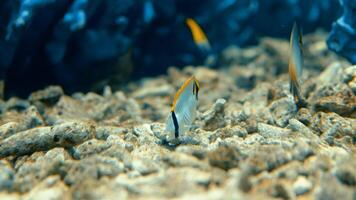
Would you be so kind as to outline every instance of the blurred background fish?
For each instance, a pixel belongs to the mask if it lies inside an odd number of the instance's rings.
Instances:
[[[207,53],[211,51],[211,47],[209,42],[204,32],[194,19],[188,18],[187,20],[186,18],[186,23],[190,29],[195,44],[200,48],[202,52],[206,52]]]
[[[191,31],[193,40],[197,47],[198,47],[205,58],[204,65],[208,67],[212,67],[215,63],[216,65],[216,56],[212,50],[211,46],[207,37],[203,30],[194,19],[190,18],[186,18],[186,23],[190,30]]]

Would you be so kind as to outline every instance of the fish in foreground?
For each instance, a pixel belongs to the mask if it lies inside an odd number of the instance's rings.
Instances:
[[[290,46],[289,65],[290,87],[290,92],[291,92],[298,107],[302,107],[306,106],[306,102],[305,101],[301,95],[301,91],[298,78],[301,77],[302,73],[303,65],[303,55],[302,44],[303,46],[302,37],[302,33],[299,29],[296,23],[294,23],[290,39]]]
[[[192,76],[183,83],[183,84],[175,95],[174,99],[172,104],[171,111],[166,122],[166,131],[170,133],[169,135],[169,139],[177,138],[188,130],[195,119],[196,115],[196,110],[198,102],[198,94],[200,86],[196,78]]]

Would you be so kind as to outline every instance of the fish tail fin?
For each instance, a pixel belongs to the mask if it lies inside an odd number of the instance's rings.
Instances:
[[[209,43],[210,42],[205,41],[203,42],[201,42],[197,43],[197,45],[200,50],[203,54],[207,54],[206,55],[211,53],[211,47]]]
[[[302,96],[300,91],[300,87],[298,83],[294,81],[291,80],[290,83],[290,92],[292,93],[294,100],[296,103],[298,109],[304,107],[308,106],[307,105],[307,103]]]
[[[291,80],[290,83],[290,92],[291,92],[293,96],[295,101],[299,101],[297,100],[301,99],[300,90],[299,84],[295,81]]]

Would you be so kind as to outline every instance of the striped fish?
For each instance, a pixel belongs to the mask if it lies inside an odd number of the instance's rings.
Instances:
[[[289,65],[290,87],[290,91],[292,94],[296,103],[297,102],[303,101],[303,99],[301,95],[299,81],[298,79],[300,78],[302,74],[303,64],[302,38],[302,34],[298,27],[296,23],[294,23],[290,38],[290,46],[289,61]]]
[[[211,47],[209,42],[204,32],[194,19],[190,18],[186,18],[186,23],[190,30],[191,31],[194,42],[203,52],[209,52],[211,51]]]
[[[174,138],[178,138],[181,135],[188,131],[196,116],[196,109],[198,102],[199,83],[196,78],[192,76],[183,83],[183,84],[175,95],[174,99],[172,104],[171,111],[166,122],[166,131],[172,134],[170,137],[174,134]]]

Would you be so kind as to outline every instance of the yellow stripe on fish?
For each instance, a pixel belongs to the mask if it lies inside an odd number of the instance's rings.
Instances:
[[[210,44],[203,30],[202,29],[194,19],[190,18],[188,18],[187,20],[186,18],[186,23],[188,26],[192,34],[193,39],[195,44],[200,48],[205,51],[207,50],[208,51],[211,49]]]
[[[171,109],[171,112],[168,117],[166,124],[166,131],[170,133],[174,134],[174,138],[178,138],[182,134],[188,130],[195,119],[196,113],[196,109],[198,101],[198,94],[200,86],[196,78],[193,76],[186,80],[177,92],[174,97]]]

